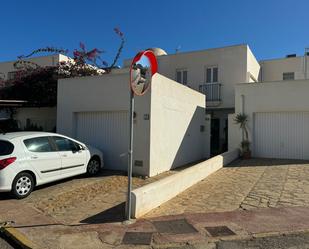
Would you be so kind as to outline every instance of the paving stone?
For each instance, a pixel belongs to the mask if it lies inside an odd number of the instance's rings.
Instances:
[[[209,234],[213,237],[229,236],[236,235],[233,231],[226,226],[217,226],[215,227],[205,227],[205,228]]]
[[[122,244],[137,245],[150,245],[152,241],[152,237],[153,233],[135,232],[126,232],[123,239]]]
[[[159,233],[179,234],[196,233],[198,232],[195,228],[184,219],[179,219],[179,220],[159,221],[154,221],[153,223]]]
[[[104,246],[98,237],[98,234],[95,232],[84,232],[82,233],[78,233],[61,235],[59,243],[60,243],[59,248],[62,249],[74,248],[75,249],[102,249],[105,247]]]

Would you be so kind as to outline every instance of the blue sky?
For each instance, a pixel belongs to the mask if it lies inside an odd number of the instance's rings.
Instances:
[[[118,65],[125,58],[133,57],[140,50],[150,47],[161,47],[169,53],[174,53],[176,48],[180,46],[180,51],[188,51],[239,44],[248,43],[258,59],[264,59],[282,57],[290,53],[304,54],[304,47],[309,47],[309,0],[303,0],[215,0],[198,0],[184,1],[180,0],[150,1],[105,1],[101,0],[95,1],[90,0],[86,1],[31,0],[27,1],[19,0],[5,0],[1,2],[0,27],[0,61],[13,60],[19,55],[28,53],[37,48],[51,46],[66,48],[71,51],[78,46],[80,41],[84,42],[89,49],[96,47],[107,51],[102,57],[110,63],[116,51],[119,41],[113,31],[113,27],[119,27],[125,35],[126,43]]]

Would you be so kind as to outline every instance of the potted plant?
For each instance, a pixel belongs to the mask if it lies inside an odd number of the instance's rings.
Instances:
[[[247,128],[248,116],[245,114],[238,113],[234,119],[235,123],[238,124],[244,133],[245,136],[244,137],[242,142],[241,143],[242,155],[243,159],[250,159],[251,157],[250,142],[248,138],[248,132]]]
[[[251,157],[250,142],[251,141],[245,140],[244,140],[241,142],[242,154],[243,159],[250,159]]]

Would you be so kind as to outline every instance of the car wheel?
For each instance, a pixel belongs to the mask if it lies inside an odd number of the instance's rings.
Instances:
[[[12,185],[12,192],[14,196],[18,199],[21,199],[26,197],[29,196],[32,191],[34,187],[34,180],[31,174],[25,172],[23,173],[19,173],[15,178]]]
[[[99,159],[95,158],[91,158],[89,162],[87,168],[87,173],[89,176],[93,176],[99,173],[101,168],[101,164]]]

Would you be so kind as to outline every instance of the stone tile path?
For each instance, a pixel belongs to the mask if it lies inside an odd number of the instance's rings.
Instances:
[[[146,217],[152,217],[166,215],[174,215],[184,213],[196,213],[229,211],[239,209],[246,209],[269,207],[308,206],[309,206],[309,161],[291,160],[253,159],[249,160],[239,160],[232,163],[227,167],[223,168],[179,195],[170,201],[155,209],[146,215]]]

